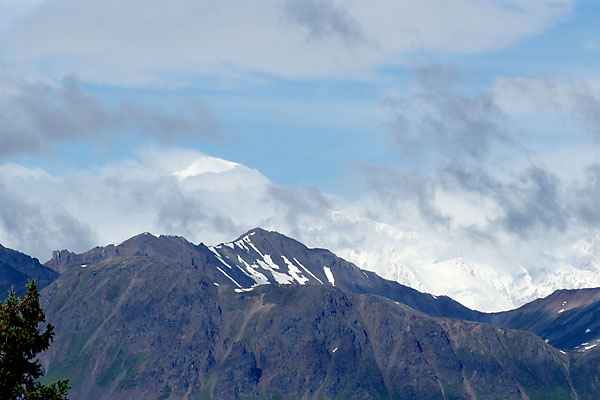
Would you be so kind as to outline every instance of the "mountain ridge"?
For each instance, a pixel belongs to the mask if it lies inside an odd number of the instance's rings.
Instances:
[[[211,246],[207,246],[202,243],[196,245],[179,236],[162,235],[156,236],[147,232],[137,235],[117,245],[97,247],[80,254],[71,253],[66,251],[55,252],[53,258],[45,264],[53,269],[65,271],[78,267],[89,265],[106,257],[119,256],[141,256],[156,255],[199,268],[217,284],[231,284],[240,289],[249,289],[261,284],[329,284],[358,293],[368,293],[381,295],[406,304],[418,310],[434,316],[444,316],[471,320],[475,318],[473,311],[446,296],[433,296],[380,277],[376,273],[360,269],[355,265],[338,257],[329,250],[320,248],[309,248],[300,242],[277,232],[273,232],[258,228],[253,228],[233,241]]]
[[[160,398],[164,399],[339,398],[497,398],[544,398],[550,392],[557,398],[594,399],[600,395],[600,352],[596,326],[600,289],[561,291],[509,312],[488,314],[469,309],[448,297],[430,295],[382,278],[340,258],[327,249],[311,248],[282,234],[256,228],[230,242],[212,246],[191,243],[183,237],[143,233],[119,243],[77,254],[64,250],[56,252],[46,265],[62,273],[41,291],[41,300],[49,321],[56,326],[55,344],[41,358],[50,380],[65,376],[72,380],[74,400],[94,398],[117,399]]]
[[[91,264],[107,257],[122,256],[136,257],[153,255],[176,261],[200,271],[217,285],[231,285],[239,290],[247,290],[262,284],[332,285],[353,293],[378,295],[405,304],[432,317],[445,317],[487,323],[500,327],[531,331],[559,349],[586,351],[585,348],[600,342],[600,323],[591,322],[590,317],[600,321],[600,289],[582,289],[557,291],[551,295],[512,310],[495,313],[486,313],[470,309],[446,296],[435,296],[380,277],[376,273],[364,270],[323,248],[309,248],[302,243],[281,233],[254,228],[232,241],[210,246],[189,242],[184,237],[171,235],[154,235],[147,232],[136,235],[119,244],[97,247],[80,254],[71,253],[65,250],[54,253],[53,259],[45,264],[51,268],[67,271]],[[570,293],[587,293],[590,304],[584,305],[579,301],[578,306],[560,313],[554,302],[570,301],[561,297]],[[544,318],[532,319],[541,315],[543,309]],[[575,304],[572,300],[569,305]]]
[[[123,256],[104,260],[61,277],[42,292],[42,300],[49,319],[57,328],[55,342],[43,359],[49,380],[68,375],[74,384],[73,400],[84,399],[100,395],[100,399],[185,398],[244,399],[257,398],[328,398],[471,398],[470,391],[476,391],[480,398],[536,398],[541,393],[553,392],[564,396],[589,390],[596,394],[585,374],[577,372],[577,387],[568,366],[585,355],[561,353],[531,333],[502,329],[491,325],[445,318],[433,318],[401,303],[380,296],[352,293],[331,285],[260,285],[246,291],[236,291],[233,285],[216,285],[201,272],[181,263],[155,256]]]

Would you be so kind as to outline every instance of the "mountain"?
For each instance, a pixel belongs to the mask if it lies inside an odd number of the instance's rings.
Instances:
[[[339,265],[329,264],[336,284],[314,284],[262,285],[247,289],[240,288],[222,273],[207,277],[200,263],[205,252],[214,255],[213,250],[186,244],[176,237],[140,238],[113,247],[123,247],[117,255],[112,247],[105,257],[83,267],[75,265],[42,291],[42,299],[49,321],[56,325],[56,337],[49,351],[42,357],[49,381],[68,376],[73,386],[71,399],[257,399],[363,399],[438,398],[443,399],[494,398],[502,399],[543,398],[597,398],[596,375],[589,375],[590,368],[598,368],[598,358],[594,354],[564,353],[550,346],[531,333],[496,328],[491,325],[429,316],[403,304],[377,295],[352,293],[337,286],[344,278],[343,270],[336,276]],[[175,243],[183,243],[190,253],[179,260],[166,258]],[[308,258],[302,258],[303,276],[308,275]],[[313,281],[327,279],[325,271],[320,276],[315,269]],[[146,245],[163,241],[165,245],[150,249]],[[103,252],[97,248],[81,259]],[[258,251],[266,258],[266,243]],[[254,245],[261,244],[257,237],[252,239]],[[214,282],[222,276],[227,283]],[[191,256],[196,266],[186,261]]]
[[[600,337],[599,319],[600,311],[600,289],[560,291],[544,299],[540,299],[514,310],[498,313],[484,313],[469,309],[447,296],[434,296],[382,278],[372,272],[366,271],[338,257],[326,249],[310,249],[300,242],[279,233],[256,228],[232,241],[214,246],[196,245],[179,236],[156,236],[149,233],[140,234],[117,245],[97,247],[80,255],[66,251],[55,252],[52,259],[45,265],[63,272],[75,271],[106,259],[116,257],[157,257],[183,264],[200,272],[210,281],[220,285],[232,285],[239,290],[246,290],[262,284],[286,284],[335,286],[343,290],[359,294],[374,294],[402,303],[433,317],[445,317],[493,324],[500,327],[533,332],[557,348],[567,350],[579,349],[584,350]]]
[[[253,288],[258,285],[269,284],[329,285],[357,293],[367,293],[380,295],[405,304],[433,316],[443,316],[464,319],[475,319],[478,314],[446,296],[433,296],[382,278],[375,273],[363,270],[324,249],[310,249],[301,243],[276,232],[269,232],[258,228],[250,231],[232,242],[220,244],[216,246],[196,245],[179,236],[156,236],[149,233],[144,233],[127,240],[121,244],[95,248],[82,254],[77,254],[66,251],[54,252],[53,258],[45,264],[56,270],[68,273],[112,257],[157,257],[187,265],[204,274],[209,280],[220,285],[232,285],[240,290]]]
[[[25,286],[28,280],[32,279],[36,280],[38,290],[40,290],[58,277],[58,273],[40,263],[38,259],[26,255],[17,251],[9,249],[0,245],[0,297],[3,301],[9,291],[12,287],[18,295],[23,295],[26,290]]]
[[[362,294],[376,294],[402,303],[432,316],[442,316],[461,319],[475,319],[477,314],[446,296],[434,296],[423,293],[395,282],[384,279],[372,272],[361,269],[325,249],[310,249],[303,244],[282,234],[257,228],[252,230],[233,241],[209,248],[219,261],[222,269],[231,275],[233,284],[246,288],[265,283],[309,285],[313,284],[334,286],[346,291]]]
[[[533,332],[557,348],[581,351],[587,351],[600,344],[600,288],[594,289],[560,290],[545,298],[536,300],[517,309],[505,312],[483,315],[477,319],[501,327],[506,327]]]
[[[42,357],[48,381],[67,376],[73,384],[72,398],[136,399],[149,398],[175,399],[326,398],[503,398],[548,398],[597,399],[600,395],[599,305],[600,289],[563,290],[511,311],[485,314],[465,307],[448,297],[423,293],[359,268],[324,249],[313,249],[276,232],[254,229],[233,241],[215,246],[196,245],[181,237],[140,234],[119,244],[94,248],[80,255],[66,250],[57,251],[41,270],[37,260],[4,248],[2,262],[11,261],[13,270],[51,272],[41,293],[49,322],[57,326],[54,344]]]
[[[354,216],[341,212],[335,214],[333,221],[316,227],[295,227],[298,236],[303,242],[328,248],[341,257],[374,272],[387,279],[393,280],[423,292],[447,295],[469,308],[487,312],[505,311],[519,307],[538,298],[545,297],[557,290],[600,287],[600,234],[594,234],[567,238],[562,235],[556,238],[556,242],[531,241],[528,245],[514,238],[506,242],[488,242],[477,240],[468,246],[469,239],[460,235],[434,234],[429,227],[405,225],[404,229],[390,221],[384,223]],[[329,234],[323,226],[338,227]]]

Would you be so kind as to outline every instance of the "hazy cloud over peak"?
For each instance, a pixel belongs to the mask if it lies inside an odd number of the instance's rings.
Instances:
[[[12,164],[0,165],[0,200],[4,206],[0,212],[0,243],[46,259],[53,249],[66,247],[75,251],[83,251],[95,245],[121,241],[142,231],[182,235],[193,241],[211,244],[233,239],[248,229],[258,226],[288,234],[312,246],[329,248],[361,266],[421,289],[450,294],[470,305],[492,309],[520,303],[558,287],[580,287],[571,270],[595,271],[589,257],[577,246],[600,246],[600,235],[590,234],[597,231],[597,185],[590,185],[597,176],[597,167],[591,166],[588,179],[569,188],[549,171],[533,167],[509,179],[485,173],[475,174],[440,174],[401,173],[395,167],[365,165],[363,172],[371,186],[363,198],[350,201],[326,194],[314,187],[292,189],[273,184],[257,171],[241,165],[219,172],[204,170],[180,180],[175,173],[208,156],[194,151],[173,148],[165,150],[147,148],[136,158],[90,170],[82,170],[63,175],[54,175]],[[465,276],[464,287],[445,286],[431,277],[434,272]],[[563,267],[561,279],[548,282],[548,263]],[[525,290],[516,290],[524,275],[534,283]],[[480,293],[472,292],[481,285],[482,280],[494,285]],[[589,218],[584,225],[572,218]],[[565,210],[580,210],[577,216]]]

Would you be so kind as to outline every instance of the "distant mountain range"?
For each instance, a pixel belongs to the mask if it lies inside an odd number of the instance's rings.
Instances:
[[[42,299],[49,321],[57,326],[55,342],[41,359],[48,371],[47,379],[71,378],[73,399],[162,399],[314,398],[517,399],[551,398],[600,399],[600,289],[559,291],[512,311],[489,314],[472,310],[445,296],[426,294],[361,269],[324,249],[309,249],[301,243],[276,232],[254,229],[233,241],[216,246],[196,245],[181,237],[141,234],[115,246],[97,247],[81,254],[58,250],[45,265],[14,251],[0,252],[0,266],[7,277],[15,276],[14,285],[22,290],[24,278],[45,278]],[[13,260],[23,260],[19,270]]]

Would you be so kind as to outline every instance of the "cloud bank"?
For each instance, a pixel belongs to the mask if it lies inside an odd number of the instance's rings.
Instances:
[[[52,250],[66,247],[75,251],[121,241],[142,231],[182,235],[193,241],[211,244],[227,241],[256,226],[279,231],[296,238],[311,246],[326,247],[361,266],[421,290],[450,295],[469,306],[487,310],[510,308],[559,288],[600,285],[600,262],[596,251],[600,246],[596,207],[600,166],[590,165],[586,179],[567,183],[543,170],[527,170],[514,181],[496,177],[493,183],[468,178],[473,190],[451,190],[458,182],[436,180],[442,176],[401,176],[392,167],[365,172],[365,183],[378,186],[361,199],[350,201],[326,194],[313,187],[292,189],[275,185],[257,171],[241,165],[210,157],[192,150],[145,148],[130,160],[58,176],[13,164],[0,165],[0,200],[5,206],[0,214],[0,243],[34,255],[45,261]]]
[[[157,0],[133,1],[52,0],[27,8],[27,13],[14,11],[14,21],[6,25],[2,40],[7,62],[30,68],[38,64],[59,78],[75,70],[87,81],[135,84],[152,82],[161,85],[198,74],[256,72],[291,78],[334,76],[338,78],[367,76],[379,66],[400,64],[402,55],[414,51],[433,51],[447,53],[471,53],[504,47],[521,38],[535,34],[569,16],[574,6],[574,0],[494,1],[461,0],[443,1],[432,0],[412,1],[375,0],[346,2],[339,0],[258,0],[250,2],[178,0],[168,4]]]

